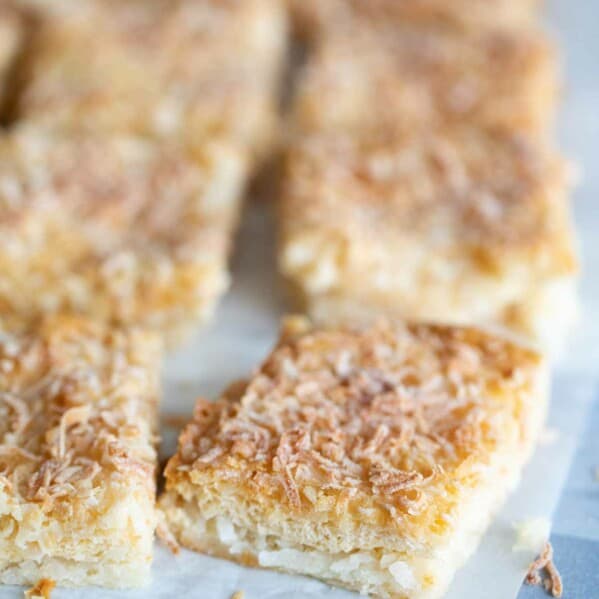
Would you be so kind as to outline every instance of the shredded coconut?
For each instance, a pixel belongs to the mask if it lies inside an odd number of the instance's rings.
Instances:
[[[562,597],[563,591],[563,584],[559,573],[553,561],[553,549],[549,541],[547,541],[541,553],[537,559],[530,564],[525,580],[526,584],[533,585],[542,585],[548,593],[555,597]],[[540,574],[544,569],[548,577],[543,580]]]

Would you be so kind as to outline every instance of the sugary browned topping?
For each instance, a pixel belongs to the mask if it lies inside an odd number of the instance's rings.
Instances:
[[[210,254],[225,255],[229,242],[229,232],[237,205],[219,196],[219,189],[215,189],[222,168],[228,168],[227,160],[238,161],[238,157],[225,148],[209,145],[200,151],[174,143],[155,144],[131,137],[61,136],[39,134],[30,128],[22,128],[0,143],[0,229],[4,232],[0,248],[16,253],[21,239],[24,252],[36,252],[39,248],[29,245],[29,237],[43,230],[74,234],[79,238],[79,264],[104,259],[112,253],[142,252],[162,258],[201,260]],[[68,253],[76,250],[71,242]]]
[[[55,581],[51,579],[40,579],[32,588],[25,591],[25,599],[50,599],[52,592],[56,585]]]
[[[262,31],[264,16],[277,5],[271,0],[197,2],[193,0],[160,0],[121,2],[109,1],[64,4],[61,10],[54,7],[54,19],[47,15],[35,36],[27,64],[24,88],[18,103],[18,115],[24,119],[38,119],[65,127],[152,134],[169,134],[187,131],[194,124],[189,137],[197,139],[200,133],[213,137],[243,125],[239,121],[245,113],[239,95],[247,106],[266,104],[272,94],[278,59],[276,50],[268,40],[276,34]]]
[[[35,335],[13,336],[4,334],[0,341],[0,485],[16,502],[36,502],[46,510],[62,509],[61,514],[73,513],[75,502],[92,500],[95,491],[113,485],[137,485],[153,493],[155,461],[154,438],[159,351],[158,341],[150,334],[138,332],[117,332],[74,319],[56,319],[42,324]]]
[[[518,429],[524,402],[541,362],[535,353],[474,329],[382,323],[363,330],[310,330],[303,321],[296,322],[293,329],[287,328],[278,346],[253,377],[239,401],[226,398],[215,404],[200,399],[193,420],[181,437],[178,457],[167,468],[167,478],[188,473],[194,481],[197,474],[213,472],[214,477],[256,487],[260,495],[278,495],[296,510],[306,505],[315,489],[347,498],[366,497],[394,513],[418,514],[445,485],[453,488],[476,478],[477,468],[483,468],[490,454]]]
[[[444,131],[358,141],[342,135],[308,137],[294,146],[288,161],[288,175],[282,211],[282,222],[287,232],[308,230],[340,235],[354,244],[383,239],[393,242],[425,239],[427,246],[442,251],[475,249],[487,253],[540,247],[552,256],[543,262],[552,268],[561,267],[568,273],[574,265],[570,240],[563,163],[554,155],[523,135],[484,132],[481,128],[463,126]]]
[[[311,29],[312,34],[338,27],[343,24],[358,20],[375,24],[390,22],[396,23],[437,21],[457,24],[464,27],[475,28],[500,22],[515,23],[529,21],[539,0],[525,0],[517,2],[510,0],[454,0],[450,2],[443,0],[328,0],[324,3],[320,0],[292,0],[292,5],[297,18],[304,27]]]
[[[527,28],[517,29],[498,27],[465,33],[451,27],[435,24],[416,26],[397,24],[381,31],[369,31],[361,21],[354,28],[325,36],[313,50],[300,81],[296,110],[299,127],[319,130],[352,128],[359,131],[422,127],[431,129],[455,120],[463,120],[485,126],[544,131],[552,116],[556,90],[554,58],[549,43],[538,31]]]
[[[553,561],[553,549],[551,543],[547,541],[539,557],[530,564],[525,580],[526,584],[533,585],[543,585],[546,591],[554,597],[562,597],[563,591],[563,584],[559,573]],[[546,570],[548,577],[544,580],[540,577],[539,571]]]

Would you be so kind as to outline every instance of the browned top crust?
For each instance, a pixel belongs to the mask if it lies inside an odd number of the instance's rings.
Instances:
[[[545,36],[535,28],[492,27],[466,32],[438,23],[415,26],[403,23],[375,31],[366,28],[360,20],[355,27],[330,33],[315,45],[300,80],[296,105],[296,118],[301,129],[382,130],[422,127],[429,130],[456,121],[467,121],[481,126],[504,127],[513,130],[546,131],[553,118],[557,87],[555,58],[552,46]]]
[[[127,136],[47,135],[32,128],[19,128],[0,142],[0,263],[6,284],[0,291],[0,315],[12,315],[9,324],[20,314],[26,320],[40,312],[64,311],[91,314],[98,319],[160,327],[163,315],[184,310],[193,315],[199,300],[210,301],[226,284],[226,262],[231,241],[231,232],[236,224],[247,167],[246,157],[222,144],[202,144],[201,149],[174,142],[157,143]]]
[[[462,27],[479,28],[489,24],[506,23],[515,24],[529,21],[536,13],[535,9],[539,4],[539,0],[450,0],[326,0],[291,0],[293,12],[302,31],[309,36],[325,31],[359,21],[375,25],[383,23],[414,23],[435,21],[456,24]]]
[[[146,489],[150,497],[154,492],[155,449],[154,441],[160,346],[153,334],[139,332],[118,332],[78,319],[56,318],[44,322],[34,334],[16,336],[4,334],[0,338],[0,492],[7,494],[12,503],[34,502],[61,520],[79,514],[98,492],[113,490],[118,486]]]
[[[463,486],[473,486],[496,450],[520,447],[528,436],[528,401],[543,401],[536,393],[543,362],[537,353],[476,329],[383,322],[366,329],[312,329],[302,318],[289,321],[278,345],[251,380],[238,401],[235,392],[215,403],[199,400],[193,420],[181,436],[178,455],[170,461],[166,473],[169,486],[186,479],[199,486],[219,482],[247,486],[258,502],[281,501],[292,509],[309,509],[316,495],[333,495],[345,514],[344,506],[381,507],[393,516],[419,516],[434,502],[455,500]],[[430,526],[445,526],[441,521]]]
[[[269,16],[278,4],[272,0],[234,0],[197,2],[193,0],[94,0],[86,3],[63,0],[56,3],[41,3],[40,24],[33,40],[24,69],[24,86],[17,108],[18,118],[33,119],[61,127],[158,135],[187,132],[190,138],[206,135],[210,138],[236,132],[242,116],[247,116],[239,97],[243,97],[247,110],[264,110],[274,92],[281,49],[275,46],[282,34],[269,30]]]
[[[222,254],[228,242],[228,224],[237,206],[218,197],[211,196],[219,170],[223,165],[220,159],[244,162],[239,155],[225,146],[207,144],[200,149],[182,144],[166,142],[159,144],[128,136],[77,135],[61,136],[40,134],[32,127],[18,129],[0,142],[0,228],[8,233],[21,227],[27,230],[35,220],[34,229],[54,225],[79,231],[82,243],[98,246],[98,252],[105,255],[117,248],[168,254],[193,259],[201,252]]]
[[[408,244],[413,241],[443,255],[472,254],[492,268],[510,260],[526,257],[537,274],[556,275],[573,272],[576,262],[573,249],[566,191],[566,174],[563,162],[549,148],[523,135],[482,130],[475,127],[460,126],[437,132],[360,139],[339,135],[307,137],[293,146],[288,162],[288,174],[282,212],[285,237],[310,230],[334,237],[338,236],[367,251],[370,243],[377,242]]]

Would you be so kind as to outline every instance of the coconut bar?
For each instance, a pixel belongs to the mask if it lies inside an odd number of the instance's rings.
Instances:
[[[331,322],[368,320],[381,313],[417,320],[502,326],[555,351],[559,347],[576,314],[576,284],[577,262],[568,197],[568,169],[551,148],[524,134],[461,125],[437,131],[361,138],[342,134],[307,136],[295,143],[289,155],[280,212],[281,243],[280,264],[295,297],[316,320]]]
[[[160,502],[171,530],[185,547],[244,564],[312,576],[368,595],[401,599],[441,598],[456,571],[476,547],[493,514],[517,482],[543,424],[547,398],[547,369],[538,354],[503,338],[471,328],[380,322],[368,328],[317,329],[301,319],[288,322],[281,340],[247,385],[229,391],[217,403],[199,400],[192,421],[180,437],[179,450],[166,467],[167,489]]]
[[[41,579],[49,579],[66,586],[95,585],[127,588],[149,582],[155,524],[155,440],[160,362],[160,344],[154,335],[142,332],[119,332],[76,318],[56,318],[41,322],[34,332],[16,335],[2,334],[0,345],[0,583],[33,585]]]
[[[198,146],[168,139],[160,143],[141,137],[81,133],[65,135],[47,134],[34,127],[20,126],[0,141],[0,328],[27,329],[46,314],[60,312],[75,313],[115,325],[140,325],[160,332],[171,344],[181,340],[212,315],[217,301],[228,285],[227,262],[248,170],[246,155],[224,143],[212,142]]]

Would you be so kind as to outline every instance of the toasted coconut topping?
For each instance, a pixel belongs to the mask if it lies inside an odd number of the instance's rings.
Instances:
[[[213,302],[227,284],[226,263],[241,197],[238,188],[245,178],[246,158],[228,146],[205,144],[199,152],[178,143],[159,144],[127,136],[47,135],[34,127],[22,127],[0,141],[0,265],[7,284],[0,292],[0,301],[12,318],[1,318],[3,327],[12,330],[23,324],[26,329],[41,314],[59,312],[92,314],[96,319],[122,324],[141,324],[155,330],[165,323],[196,315]],[[9,360],[0,361],[0,373],[13,366]]]
[[[352,243],[375,243],[380,239],[394,243],[407,242],[424,236],[434,251],[451,252],[470,249],[491,260],[507,250],[538,250],[545,266],[548,253],[554,258],[550,266],[572,272],[575,262],[570,246],[563,168],[559,159],[525,136],[496,132],[492,133],[469,127],[459,127],[450,130],[414,136],[408,133],[391,139],[372,138],[359,141],[343,135],[309,136],[297,143],[290,154],[282,221],[288,236],[314,231],[342,237]]]
[[[451,122],[464,120],[481,126],[506,127],[512,130],[545,130],[554,101],[549,89],[555,85],[552,53],[548,41],[537,30],[491,27],[467,33],[436,23],[415,27],[409,23],[393,24],[389,29],[371,31],[360,21],[354,26],[323,37],[315,47],[301,76],[296,107],[300,127],[309,129],[363,132],[370,130],[421,129],[439,128]],[[371,106],[376,99],[376,110]]]
[[[328,0],[292,0],[292,6],[300,23],[312,29],[312,33],[326,32],[357,21],[363,26],[391,23],[395,24],[409,22],[412,26],[418,23],[428,23],[436,21],[446,23],[453,23],[465,29],[503,22],[512,24],[529,22],[537,4],[536,0],[523,0],[519,2],[508,0],[454,0],[447,2],[435,0]]]
[[[538,558],[530,564],[525,580],[526,584],[533,585],[542,585],[548,593],[555,597],[562,597],[563,591],[563,584],[559,573],[553,561],[553,549],[551,543],[547,541],[542,552]],[[540,572],[545,570],[548,576],[545,580],[541,577]]]
[[[81,130],[138,133],[163,136],[177,132],[210,138],[247,133],[250,139],[235,139],[241,142],[254,142],[262,112],[270,106],[269,93],[273,89],[279,57],[269,35],[260,35],[262,22],[276,9],[275,4],[264,0],[222,1],[169,0],[121,2],[75,2],[55,18],[42,18],[30,51],[25,83],[18,102],[18,113],[21,118]],[[239,122],[248,114],[244,109],[256,115],[256,121]],[[51,13],[53,9],[44,6],[45,12]]]
[[[393,514],[417,514],[424,510],[428,499],[446,484],[446,489],[478,476],[474,456],[484,465],[486,457],[514,428],[514,418],[531,389],[540,364],[538,354],[474,329],[382,323],[366,329],[322,330],[299,329],[297,321],[284,333],[278,346],[248,384],[240,400],[225,397],[215,404],[201,399],[196,406],[194,418],[180,438],[179,456],[169,464],[166,475],[188,475],[197,482],[203,473],[218,469],[220,475],[270,493],[280,493],[294,510],[308,505],[304,490],[309,486],[351,501],[359,495],[370,499]]]
[[[79,239],[71,251],[79,250],[78,260],[96,260],[107,276],[118,277],[131,267],[142,251],[147,257],[191,260],[198,253],[223,251],[226,245],[226,221],[232,206],[212,206],[209,193],[220,150],[207,148],[204,154],[176,145],[167,149],[138,138],[117,136],[109,141],[104,138],[81,135],[64,139],[40,134],[29,128],[22,128],[0,145],[2,164],[0,168],[0,229],[7,232],[0,248],[16,252],[11,231],[16,225],[18,234],[24,236],[22,251],[36,252],[37,247],[27,248],[33,217],[38,221],[36,227],[59,236],[74,235],[74,226],[79,227]]]
[[[24,595],[26,599],[50,599],[52,592],[56,585],[55,581],[51,579],[41,579],[30,589],[25,591]]]
[[[46,509],[51,509],[59,499],[73,496],[90,501],[108,482],[139,485],[153,493],[155,451],[153,445],[154,410],[159,346],[154,336],[145,333],[109,331],[100,326],[75,319],[56,318],[41,324],[35,335],[9,336],[0,339],[0,359],[10,361],[12,367],[0,376],[0,485],[7,484],[17,500],[39,502]]]

